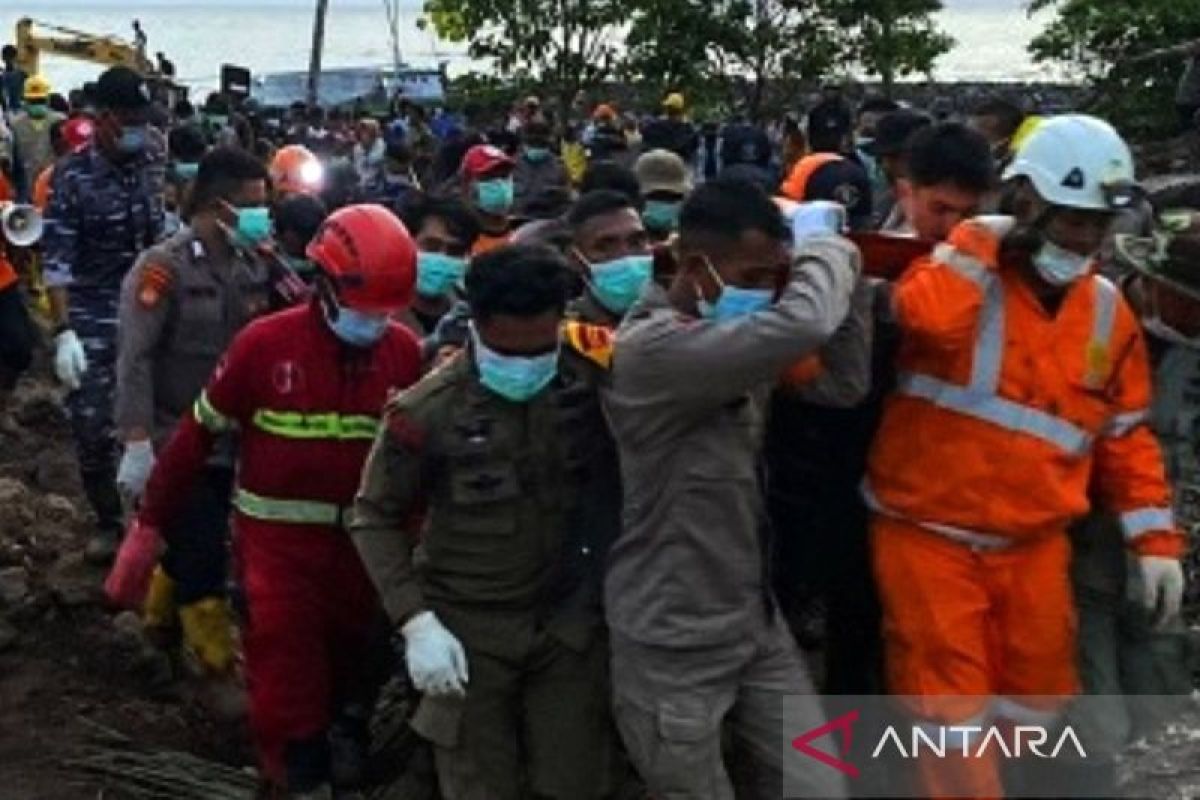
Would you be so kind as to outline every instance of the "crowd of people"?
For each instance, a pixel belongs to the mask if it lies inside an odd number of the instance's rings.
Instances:
[[[809,111],[768,127],[742,117],[696,125],[682,94],[670,93],[652,118],[599,103],[582,119],[561,120],[530,96],[490,124],[400,101],[384,118],[297,106],[274,118],[252,104],[218,96],[165,109],[135,72],[117,66],[65,99],[40,75],[6,83],[7,124],[0,131],[0,193],[43,209],[44,237],[0,260],[0,403],[45,338],[66,397],[83,488],[96,520],[87,558],[113,567],[106,586],[114,601],[141,609],[150,639],[186,654],[216,711],[249,719],[266,798],[351,798],[364,789],[371,714],[383,681],[402,664],[417,699],[410,724],[431,747],[443,798],[620,798],[839,797],[855,792],[836,769],[783,757],[784,697],[799,731],[822,725],[821,693],[894,695],[929,735],[989,720],[1050,726],[1069,713],[1098,757],[1061,766],[1060,779],[1103,797],[1114,789],[1116,754],[1148,721],[1120,703],[1069,710],[1072,695],[1190,694],[1184,580],[1200,494],[1200,209],[1151,209],[1138,189],[1130,148],[1106,121],[1075,114],[1038,118],[1012,99],[992,98],[961,115],[869,97],[854,109],[832,85]],[[1017,796],[1021,780],[991,759],[948,757],[917,761],[916,797]],[[824,660],[815,681],[800,645]]]

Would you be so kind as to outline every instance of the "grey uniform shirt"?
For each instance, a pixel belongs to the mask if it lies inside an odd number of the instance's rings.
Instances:
[[[610,552],[605,589],[606,615],[613,632],[646,644],[676,648],[720,646],[743,638],[766,613],[765,514],[759,473],[763,396],[788,366],[822,348],[847,317],[860,266],[856,248],[838,237],[808,238],[798,249],[791,278],[779,301],[769,308],[738,319],[717,322],[686,317],[671,306],[663,289],[652,286],[628,315],[616,334],[611,388],[604,394],[605,409],[619,449],[624,493],[622,534]]]
[[[142,254],[123,281],[119,309],[117,383],[115,418],[120,431],[142,428],[151,434],[157,447],[164,444],[181,415],[189,410],[236,333],[255,317],[267,311],[270,299],[270,275],[266,266],[234,251],[228,264],[218,265],[191,229],[187,228]]]

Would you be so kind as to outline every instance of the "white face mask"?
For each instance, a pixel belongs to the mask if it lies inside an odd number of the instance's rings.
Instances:
[[[1187,337],[1165,322],[1155,314],[1142,320],[1143,328],[1147,334],[1166,343],[1180,346],[1195,350],[1200,350],[1200,336]]]
[[[1033,263],[1042,279],[1053,286],[1066,287],[1088,273],[1092,260],[1090,256],[1082,256],[1059,246],[1047,240],[1033,256]]]

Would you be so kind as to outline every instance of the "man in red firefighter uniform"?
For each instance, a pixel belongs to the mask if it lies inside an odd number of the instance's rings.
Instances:
[[[371,629],[380,612],[376,593],[343,526],[344,510],[351,505],[387,394],[410,385],[418,379],[421,361],[418,340],[389,317],[411,304],[414,288],[417,250],[404,226],[383,207],[363,205],[344,208],[328,218],[306,252],[321,271],[312,303],[259,320],[238,335],[206,388],[167,446],[148,484],[138,522],[159,528],[199,476],[217,435],[236,428],[241,438],[235,499],[235,555],[247,605],[243,633],[252,730],[270,798],[330,798],[334,788],[354,789],[361,776],[346,773],[336,756],[345,740],[331,734],[337,710],[357,701],[363,706],[355,736],[359,754],[364,750],[371,681],[365,674]]]

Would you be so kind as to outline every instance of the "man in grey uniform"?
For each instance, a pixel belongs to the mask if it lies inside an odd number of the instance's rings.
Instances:
[[[245,150],[223,147],[211,151],[202,158],[191,198],[190,226],[143,253],[123,281],[119,307],[119,348],[115,421],[125,448],[116,480],[129,497],[140,497],[155,460],[154,451],[164,446],[182,415],[189,412],[237,331],[269,309],[271,288],[269,268],[251,254],[241,218],[247,211],[265,219],[268,190],[267,168]],[[174,604],[187,648],[195,655],[209,686],[212,704],[224,714],[236,715],[241,703],[236,677],[232,623],[225,597],[228,525],[233,477],[232,440],[210,461],[207,473],[171,524],[170,543],[153,582],[146,613],[147,627],[157,633],[175,628]]]
[[[855,358],[834,352],[839,327],[847,318],[860,269],[857,250],[834,235],[809,236],[792,251],[790,233],[772,200],[751,184],[724,179],[702,185],[683,206],[676,254],[679,268],[669,289],[650,286],[617,330],[611,389],[603,399],[620,452],[624,493],[624,532],[611,551],[605,589],[607,617],[611,630],[615,715],[629,754],[653,797],[725,800],[742,797],[777,800],[787,792],[812,797],[842,797],[846,791],[839,773],[814,761],[784,759],[784,696],[795,696],[797,735],[821,722],[822,714],[794,642],[777,614],[767,574],[768,539],[759,466],[763,402],[769,389],[791,365],[817,354],[835,384],[857,386],[838,400],[854,403],[866,389],[866,380],[845,381],[846,363],[865,376],[869,342],[860,325],[850,343]],[[737,770],[731,781],[722,759],[722,724],[730,722]]]

